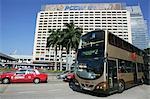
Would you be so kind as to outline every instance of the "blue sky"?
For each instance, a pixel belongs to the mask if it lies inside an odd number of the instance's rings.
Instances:
[[[16,52],[16,54],[29,54],[31,55],[33,50],[34,36],[35,29],[36,23],[36,18],[37,12],[39,12],[41,8],[42,5],[49,4],[59,4],[78,3],[96,3],[109,2],[126,3],[126,5],[136,5],[140,4],[145,19],[147,19],[150,23],[150,0],[0,0],[0,52],[2,52],[6,54],[10,54],[11,53]]]

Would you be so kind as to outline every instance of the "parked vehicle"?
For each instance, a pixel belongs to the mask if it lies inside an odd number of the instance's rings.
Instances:
[[[66,78],[67,83],[68,82],[72,81],[75,77],[74,71],[73,73],[69,73]]]
[[[3,84],[7,84],[17,82],[32,82],[36,84],[37,84],[41,82],[47,82],[48,76],[48,75],[44,73],[40,73],[37,69],[19,69],[21,70],[17,70],[16,72],[8,72],[0,74],[0,79]]]
[[[67,81],[67,75],[73,72],[72,70],[70,71],[65,71],[61,73],[56,76],[58,80],[59,79],[63,79],[63,81]]]

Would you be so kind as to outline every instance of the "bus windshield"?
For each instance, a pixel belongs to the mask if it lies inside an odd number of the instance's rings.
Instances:
[[[79,67],[78,65],[77,75],[81,78],[86,79],[96,79],[100,77],[103,73],[104,57],[104,34],[100,32],[93,32],[96,34],[91,33],[91,35],[89,32],[89,34],[82,37],[82,47],[79,49],[78,50],[77,59]],[[88,36],[97,37],[90,39],[92,38]],[[95,36],[96,35],[98,36]]]
[[[80,60],[84,59],[93,58],[99,57],[103,57],[104,55],[104,46],[103,48],[104,44],[103,42],[101,45],[102,46],[97,46],[93,47],[95,46],[92,47],[79,49],[78,52],[78,59],[82,59]]]

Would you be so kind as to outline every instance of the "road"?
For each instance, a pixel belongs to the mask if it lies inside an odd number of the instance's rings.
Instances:
[[[0,99],[150,99],[150,86],[146,85],[142,85],[134,87],[124,91],[123,93],[119,94],[114,94],[106,97],[96,96],[91,95],[83,93],[75,92],[70,89],[68,85],[68,83],[60,81],[50,81],[47,83],[37,84],[27,83],[23,83],[17,84],[19,83],[13,84],[8,84],[6,85],[0,84]]]

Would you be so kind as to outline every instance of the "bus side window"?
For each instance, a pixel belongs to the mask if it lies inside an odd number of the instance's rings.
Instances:
[[[126,73],[127,72],[125,68],[125,64],[126,66],[125,61],[121,60],[119,60],[119,65],[118,72],[121,73]]]
[[[120,67],[119,69],[119,73],[126,73],[126,71],[124,67]]]
[[[143,72],[143,64],[139,63],[137,64],[138,72]]]

